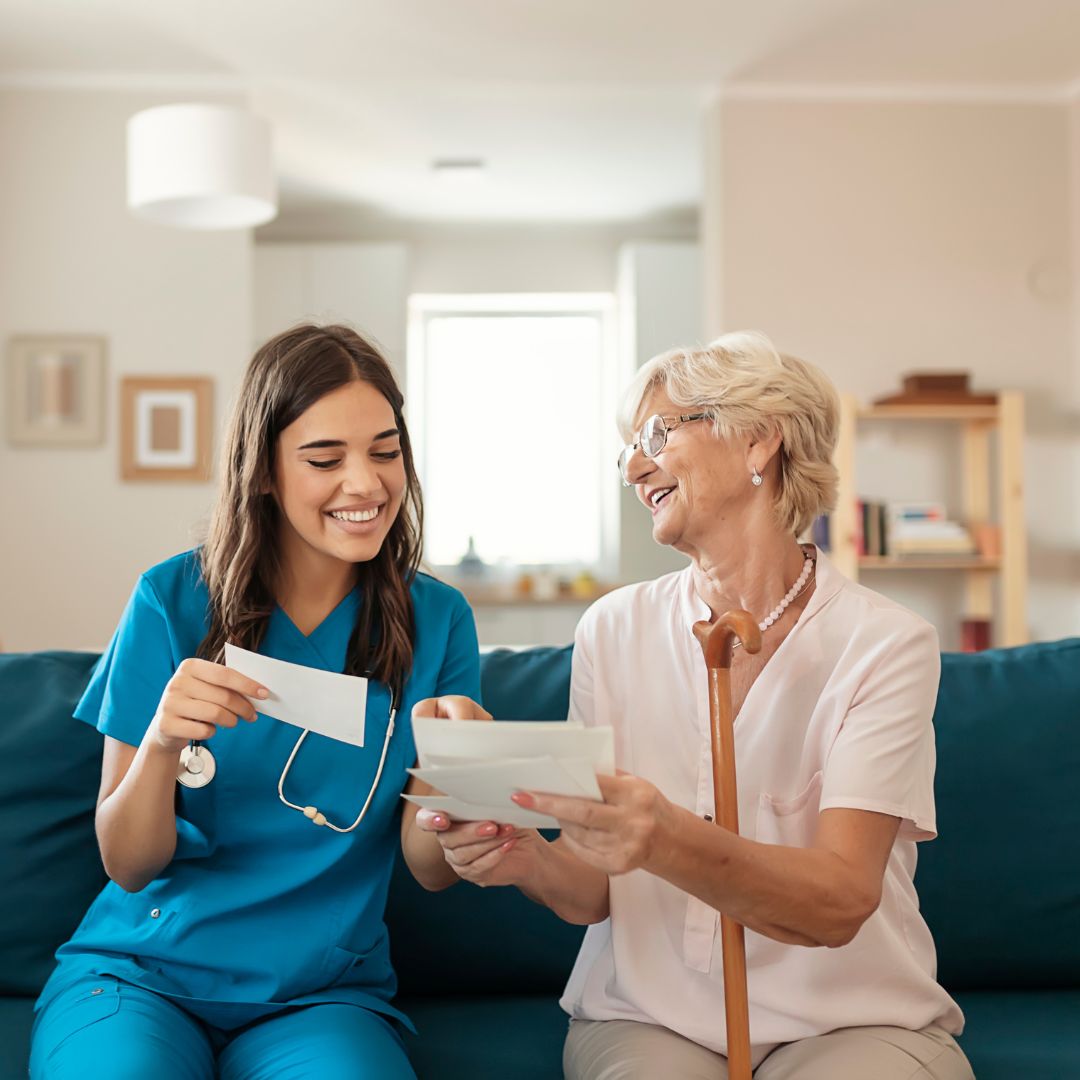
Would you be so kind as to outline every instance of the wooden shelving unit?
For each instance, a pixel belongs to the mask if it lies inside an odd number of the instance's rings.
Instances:
[[[1009,391],[999,393],[997,404],[861,406],[853,395],[842,395],[840,431],[835,460],[840,476],[837,510],[832,514],[832,559],[840,570],[855,581],[863,570],[954,571],[965,574],[965,616],[990,619],[995,616],[994,578],[1000,580],[1000,644],[1009,646],[1027,643],[1027,546],[1024,514],[1023,465],[1024,404],[1021,392]],[[990,522],[991,496],[996,481],[1001,543],[1001,558],[974,556],[922,557],[858,556],[856,506],[859,495],[857,467],[857,440],[860,424],[872,421],[911,423],[943,422],[961,425],[963,521],[970,529]],[[991,468],[991,437],[998,439],[998,466],[996,479]]]

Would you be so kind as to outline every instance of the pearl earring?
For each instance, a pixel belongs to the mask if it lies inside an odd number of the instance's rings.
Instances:
[[[763,478],[758,471],[756,467],[753,467],[753,473],[751,481],[755,487],[760,487],[763,482]]]

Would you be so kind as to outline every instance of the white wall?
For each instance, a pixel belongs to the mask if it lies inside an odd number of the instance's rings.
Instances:
[[[624,351],[622,381],[625,385],[641,365],[657,354],[680,345],[694,346],[703,340],[701,248],[695,241],[637,241],[624,244],[619,253],[618,293],[621,319],[620,348]],[[637,497],[635,490],[620,487],[620,577],[622,581],[648,580],[686,565],[686,559],[673,549],[658,545],[652,540],[650,514]]]
[[[405,242],[410,252],[409,291],[425,293],[574,292],[615,291],[618,250],[624,242],[642,240],[694,241],[697,233],[697,215],[677,215],[663,220],[596,223],[507,224],[420,222],[381,219],[340,208],[294,207],[256,232],[257,245],[293,242],[356,243]]]
[[[1072,523],[1071,567],[1067,571],[1073,580],[1080,581],[1080,482],[1080,415],[1080,98],[1076,98],[1069,107],[1070,152],[1068,188],[1070,195],[1070,225],[1069,229],[1072,315],[1072,375],[1070,391],[1061,401],[1071,421],[1068,426],[1071,430],[1070,448],[1072,488],[1064,490],[1063,507],[1066,515],[1070,506]],[[1080,590],[1073,590],[1071,625],[1075,632],[1080,632]]]
[[[254,248],[254,337],[258,344],[301,321],[343,322],[374,339],[394,367],[404,386],[409,256],[406,244],[393,242],[368,243],[261,243]]]
[[[1026,488],[1031,570],[1030,619],[1033,636],[1049,638],[1077,632],[1077,500],[1076,413],[1067,400],[1076,377],[1069,281],[1069,110],[1065,105],[740,101],[715,104],[709,120],[722,145],[706,193],[721,221],[704,253],[724,294],[706,307],[723,312],[724,329],[756,327],[768,332],[780,347],[821,364],[841,388],[868,400],[898,388],[901,372],[922,369],[969,369],[976,389],[1018,388],[1027,394]],[[929,497],[956,491],[948,447],[902,447],[898,436],[882,435],[859,459],[875,466],[862,494],[904,497],[898,486],[919,484]],[[908,576],[866,579],[932,615],[948,609],[958,618],[958,582]]]
[[[104,646],[140,570],[191,545],[210,505],[213,489],[210,484],[132,484],[119,481],[117,401],[119,377],[128,374],[201,374],[215,377],[216,416],[220,417],[250,351],[250,234],[205,234],[174,231],[133,220],[125,208],[125,123],[133,112],[168,99],[128,93],[0,90],[0,339],[15,334],[82,333],[108,338],[106,441],[101,447],[62,449],[0,447],[0,639],[7,650]]]

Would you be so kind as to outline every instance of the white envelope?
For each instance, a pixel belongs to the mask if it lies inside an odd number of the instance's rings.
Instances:
[[[441,811],[454,821],[464,822],[473,821],[491,821],[523,828],[558,828],[558,822],[550,816],[522,808],[512,804],[508,807],[490,807],[470,803],[444,795],[419,796],[405,793],[402,797],[420,808]]]
[[[557,759],[546,757],[506,759],[478,764],[429,768],[413,768],[408,770],[412,775],[447,795],[469,803],[491,807],[516,807],[510,797],[516,791],[531,791],[598,800],[602,798],[591,762],[584,759]]]
[[[227,644],[224,649],[226,666],[260,683],[271,693],[267,699],[250,698],[258,712],[298,727],[359,747],[364,745],[365,718],[368,680],[361,677],[338,674],[274,659]]]
[[[614,774],[614,741],[612,727],[585,727],[581,724],[565,722],[495,721],[468,721],[415,717],[412,724],[420,765],[425,768],[434,763],[428,757],[433,754],[439,763],[455,757],[478,761],[547,756],[559,759],[580,758],[592,762],[598,772]]]

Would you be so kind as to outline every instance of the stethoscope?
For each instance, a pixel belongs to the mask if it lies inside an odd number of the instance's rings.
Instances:
[[[371,804],[383,771],[395,725],[396,710],[392,702],[387,729],[377,770],[367,797],[355,821],[349,826],[343,828],[329,821],[317,807],[312,805],[301,806],[288,800],[283,792],[289,772],[302,745],[310,732],[306,729],[301,732],[280,775],[277,787],[279,800],[286,806],[301,813],[317,826],[325,826],[340,834],[350,833],[360,825]],[[216,761],[210,750],[201,743],[193,741],[181,751],[176,780],[183,786],[196,789],[205,787],[213,780],[217,769]]]

